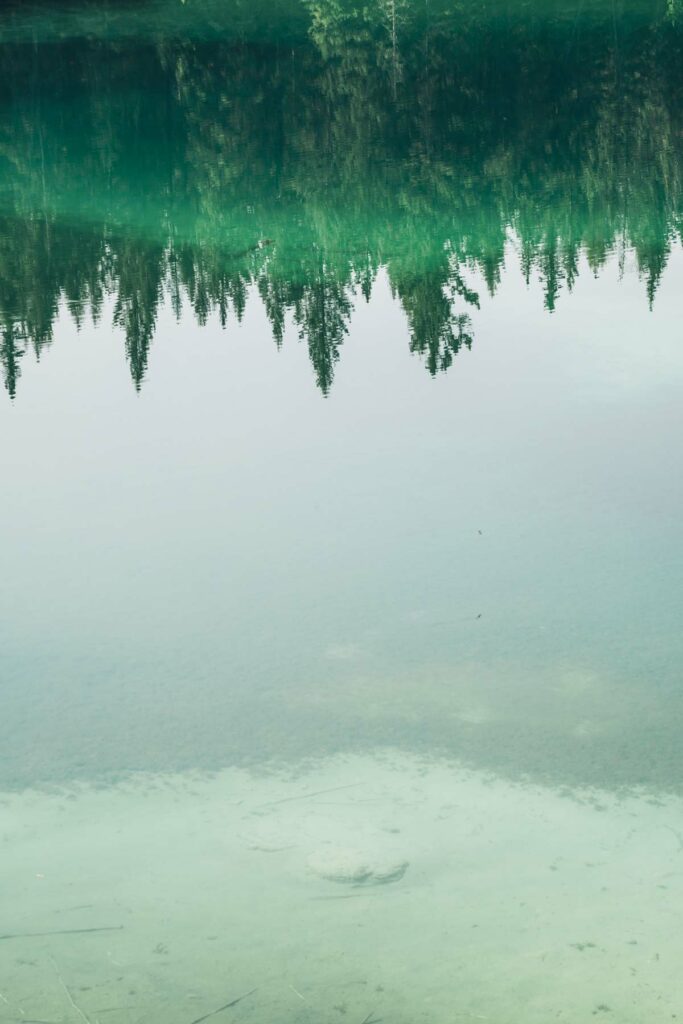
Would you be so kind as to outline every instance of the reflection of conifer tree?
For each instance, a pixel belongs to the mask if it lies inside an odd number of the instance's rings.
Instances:
[[[20,375],[19,361],[24,354],[25,348],[23,341],[19,336],[17,327],[14,323],[4,324],[2,331],[2,344],[0,350],[0,361],[3,371],[4,382],[10,398],[15,399],[17,382]]]
[[[180,321],[182,310],[182,296],[181,275],[177,250],[174,246],[171,246],[168,254],[168,291],[172,308],[176,321]]]
[[[499,19],[440,0],[424,5],[395,0],[300,0],[298,34],[286,52],[269,36],[226,32],[220,41],[179,42],[160,31],[153,42],[127,47],[94,38],[63,41],[47,48],[3,45],[0,69],[0,194],[6,215],[0,223],[0,322],[6,325],[2,366],[15,388],[20,352],[48,345],[59,308],[69,308],[78,323],[100,313],[106,293],[115,295],[115,319],[126,331],[126,350],[137,387],[143,378],[161,294],[168,292],[176,317],[184,304],[201,324],[215,311],[223,325],[244,313],[250,286],[256,284],[278,345],[282,343],[288,310],[307,341],[320,387],[329,389],[350,315],[352,290],[369,298],[379,266],[385,266],[409,319],[412,348],[422,353],[431,372],[447,367],[460,347],[471,343],[469,323],[458,300],[477,305],[458,268],[478,269],[493,294],[507,257],[517,248],[526,278],[540,277],[549,309],[575,281],[582,256],[596,273],[618,246],[633,251],[651,303],[683,220],[683,34],[653,11],[626,16],[619,28],[619,74],[615,74],[613,7],[596,0],[579,49],[568,47],[563,25],[501,10]],[[225,0],[226,18],[241,15]]]
[[[453,315],[450,299],[445,295],[443,278],[437,271],[428,274],[404,276],[395,281],[395,287],[407,317],[410,335],[410,350],[424,356],[427,368],[433,377],[437,372],[447,370],[451,365],[454,357],[464,345],[469,349],[473,343],[469,330],[471,322],[467,314]]]
[[[43,347],[48,344],[52,336],[52,328],[58,305],[60,269],[46,252],[46,235],[45,226],[42,222],[28,221],[17,218],[3,219],[0,223],[0,316],[6,325],[16,324],[23,339],[39,355]]]
[[[668,261],[669,251],[669,245],[656,242],[647,247],[639,244],[636,251],[640,273],[645,277],[648,302],[650,309],[653,307],[656,291]]]
[[[295,305],[295,320],[299,326],[301,339],[306,340],[317,383],[324,395],[328,393],[332,383],[335,365],[339,357],[341,344],[347,332],[352,305],[348,287],[325,265],[321,255],[317,274],[306,282]]]
[[[559,263],[557,247],[557,240],[553,234],[545,240],[540,256],[541,269],[545,292],[544,299],[545,308],[550,312],[554,311],[558,297],[561,277],[561,269]]]
[[[474,289],[470,288],[460,272],[458,261],[454,254],[450,256],[446,287],[450,297],[451,304],[455,301],[457,297],[463,299],[466,303],[480,309],[480,304],[479,295]]]
[[[453,309],[458,299],[479,309],[479,296],[467,283],[461,273],[458,258],[449,244],[434,253],[421,253],[421,259],[412,258],[392,262],[389,269],[392,288],[399,298],[407,317],[410,335],[410,350],[424,356],[427,368],[431,375],[447,370],[463,345],[470,349],[472,344],[471,319],[467,313],[454,314]]]
[[[580,241],[573,237],[570,230],[567,238],[563,240],[563,247],[562,260],[564,271],[564,277],[568,290],[571,292],[578,276],[579,258],[581,249]]]
[[[287,284],[280,279],[265,272],[258,277],[258,290],[273,332],[273,338],[278,348],[282,346],[284,334],[285,321],[290,291]]]
[[[369,251],[365,257],[361,256],[356,265],[354,277],[354,282],[359,288],[366,301],[369,302],[371,297],[372,289],[378,270],[378,262]]]
[[[117,285],[117,299],[114,312],[114,323],[124,329],[126,353],[135,388],[139,390],[147,368],[148,354],[156,323],[157,310],[162,291],[163,271],[163,249],[159,246],[151,246],[129,240],[113,245]]]
[[[246,307],[247,291],[247,282],[248,278],[242,274],[236,273],[225,282],[225,300],[230,300],[238,322],[242,321]]]

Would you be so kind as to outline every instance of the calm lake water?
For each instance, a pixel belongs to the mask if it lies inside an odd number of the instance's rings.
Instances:
[[[657,1024],[683,1016],[683,626],[683,342],[683,6],[669,3],[400,0],[167,0],[133,3],[4,4],[0,13],[0,450],[0,1020],[66,1024],[273,1024],[589,1023]]]

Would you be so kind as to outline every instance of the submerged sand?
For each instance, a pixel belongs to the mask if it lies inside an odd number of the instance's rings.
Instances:
[[[138,777],[114,788],[6,795],[0,806],[1,876],[0,1019],[101,1024],[192,1024],[219,1009],[215,1022],[406,1022],[487,1021],[504,1024],[606,1019],[650,1024],[682,1017],[683,801],[582,791],[570,793],[523,785],[396,753],[331,759],[295,776],[257,776],[231,769],[209,778],[179,775]]]

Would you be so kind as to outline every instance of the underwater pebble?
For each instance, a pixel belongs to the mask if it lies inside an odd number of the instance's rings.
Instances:
[[[379,885],[399,881],[404,875],[409,865],[408,861],[396,861],[385,859],[380,856],[369,856],[355,850],[330,847],[317,850],[308,857],[308,866],[311,871],[325,880],[343,884],[360,885]]]

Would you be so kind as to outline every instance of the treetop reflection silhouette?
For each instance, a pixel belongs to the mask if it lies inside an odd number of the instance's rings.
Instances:
[[[549,311],[576,280],[582,254],[596,274],[611,254],[633,251],[650,304],[682,226],[683,44],[675,4],[623,11],[558,7],[541,19],[523,4],[493,4],[487,14],[437,3],[430,9],[402,0],[374,0],[360,9],[339,0],[302,0],[269,21],[261,3],[249,15],[234,5],[197,5],[191,15],[177,5],[155,4],[160,30],[149,28],[150,7],[120,14],[105,32],[101,4],[87,4],[75,14],[79,32],[66,32],[53,7],[33,16],[33,42],[20,16],[8,13],[0,83],[0,276],[1,358],[7,391],[14,397],[26,349],[39,353],[51,342],[60,305],[66,305],[78,324],[87,314],[97,320],[110,294],[135,387],[142,386],[161,302],[169,301],[178,316],[187,303],[201,325],[216,311],[223,325],[243,315],[250,291],[262,300],[278,346],[290,316],[307,346],[318,387],[329,391],[356,300],[369,295],[381,267],[406,314],[411,345],[432,375],[447,369],[462,347],[474,344],[470,313],[481,301],[467,279],[475,271],[494,295],[506,260],[516,249],[526,281],[540,277]],[[126,17],[139,20],[135,43],[120,44]]]

